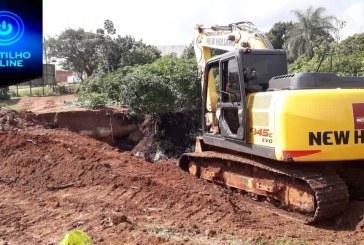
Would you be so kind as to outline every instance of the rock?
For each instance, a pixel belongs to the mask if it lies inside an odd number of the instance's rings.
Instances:
[[[45,205],[55,208],[59,208],[61,205],[59,201],[55,198],[51,197],[52,198],[47,199],[45,203],[47,204]]]
[[[122,214],[115,214],[110,217],[110,218],[113,224],[114,225],[116,226],[120,224],[121,223],[131,223],[128,219],[128,217],[126,215]]]
[[[99,243],[104,241],[104,238],[102,237],[96,237],[98,238],[94,238],[94,242],[97,243]]]
[[[152,160],[152,162],[155,162],[159,160],[164,160],[168,158],[163,152],[164,151],[162,151],[158,149],[155,154]]]
[[[211,229],[207,229],[206,231],[205,229],[205,235],[209,237],[212,237],[216,235],[216,231]]]

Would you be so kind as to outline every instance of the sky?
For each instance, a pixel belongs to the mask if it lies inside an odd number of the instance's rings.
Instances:
[[[43,36],[54,36],[59,34],[67,28],[82,29],[95,32],[99,28],[103,28],[104,20],[109,19],[113,22],[118,34],[122,36],[129,35],[138,40],[142,39],[144,43],[152,45],[187,45],[192,42],[193,32],[196,24],[202,24],[207,27],[214,25],[225,25],[242,21],[250,21],[261,31],[267,32],[276,23],[280,21],[296,21],[295,17],[290,10],[306,10],[309,6],[318,7],[323,7],[327,10],[323,15],[332,15],[343,21],[346,21],[346,25],[340,32],[342,40],[351,35],[364,32],[364,0],[302,0],[298,1],[290,0],[184,0],[175,1],[171,0],[92,0],[43,0]]]

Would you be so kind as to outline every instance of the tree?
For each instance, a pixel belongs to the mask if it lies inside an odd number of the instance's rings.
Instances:
[[[110,20],[105,20],[104,23],[104,29],[100,28],[96,30],[96,32],[99,37],[101,41],[100,54],[100,69],[101,69],[105,72],[111,72],[117,70],[119,66],[120,56],[120,55],[117,44],[115,42],[115,38],[114,40],[112,36],[116,34],[116,30],[112,21]],[[105,30],[106,32],[108,34],[105,34]]]
[[[312,58],[314,54],[313,49],[317,44],[326,39],[333,39],[329,32],[336,30],[332,22],[338,20],[333,16],[323,16],[323,14],[326,10],[322,7],[315,9],[311,6],[305,11],[293,10],[292,13],[298,18],[298,22],[293,24],[293,27],[289,30],[287,34],[286,47],[294,59],[303,54],[311,58]]]
[[[87,32],[80,28],[77,30],[71,29],[67,29],[61,33],[58,37],[49,39],[50,52],[51,56],[65,59],[62,63],[63,67],[68,70],[72,70],[78,72],[80,75],[81,79],[83,79],[83,73],[87,73],[87,76],[91,76],[98,67],[100,62],[99,56],[99,52],[101,45],[103,41],[100,37],[100,35],[91,32]]]
[[[113,35],[116,34],[116,30],[112,21],[108,19],[104,21],[104,28],[107,32],[109,35]]]
[[[101,69],[105,72],[111,72],[115,71],[120,68],[127,66],[140,65],[151,63],[160,57],[161,53],[156,47],[149,45],[144,44],[142,40],[136,41],[132,36],[128,35],[122,37],[119,35],[116,37],[113,36],[116,34],[116,30],[112,21],[110,20],[105,20],[104,25],[104,29],[98,29],[97,33],[102,41],[100,52],[100,59]]]
[[[272,44],[275,49],[283,49],[283,46],[287,37],[287,32],[293,27],[293,23],[291,22],[278,22],[273,25],[273,26],[269,31],[267,34],[267,35],[270,40]]]
[[[128,47],[130,48],[122,51],[124,51],[120,61],[120,67],[149,64],[161,57],[161,53],[156,47],[151,45],[147,45],[142,42],[142,40],[136,41],[132,37],[131,42],[131,46]],[[130,37],[125,37],[126,39],[130,39]]]
[[[306,72],[312,72],[316,71],[320,63],[320,67],[319,71],[324,72],[332,72],[338,75],[360,76],[364,76],[364,34],[355,34],[342,41],[341,43],[333,42],[329,43],[329,49],[324,43],[314,48],[314,55],[311,59],[307,56],[301,56],[297,59],[293,63],[289,65],[289,73]]]
[[[346,21],[341,20],[337,19],[335,22],[335,25],[336,29],[334,31],[334,36],[337,43],[339,43],[340,40],[342,36],[341,33],[340,33],[342,29],[346,26]]]
[[[363,52],[364,50],[364,33],[359,33],[361,34],[355,34],[351,36],[348,37],[340,43],[340,47],[342,52],[346,54],[352,54],[358,52]]]
[[[96,33],[90,32],[85,32],[81,27],[77,30],[71,29],[67,29],[57,37],[49,38],[47,44],[50,50],[49,55],[64,59],[63,66],[66,69],[76,71],[81,75],[85,72],[89,78],[95,71],[100,70],[106,73],[113,72],[122,67],[151,63],[160,57],[160,51],[154,46],[144,44],[142,40],[136,41],[132,36],[126,35],[125,37],[117,36],[115,38],[116,30],[111,20],[104,20],[104,28],[97,29]]]
[[[188,59],[195,59],[195,54],[193,42],[191,42],[190,45],[185,48],[182,53],[181,58]]]

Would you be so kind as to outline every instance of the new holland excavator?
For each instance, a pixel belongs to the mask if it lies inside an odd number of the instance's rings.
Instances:
[[[364,183],[364,77],[340,77],[332,73],[309,73],[287,74],[286,53],[282,50],[275,50],[266,36],[255,28],[250,22],[241,22],[224,26],[214,26],[208,29],[199,24],[195,30],[194,45],[198,66],[202,74],[202,135],[196,138],[195,152],[183,154],[179,160],[179,166],[191,174],[206,180],[241,191],[256,199],[263,199],[277,206],[279,211],[290,217],[308,224],[340,215],[347,207],[350,199],[364,199],[363,187]],[[211,57],[211,49],[226,50],[224,54]]]

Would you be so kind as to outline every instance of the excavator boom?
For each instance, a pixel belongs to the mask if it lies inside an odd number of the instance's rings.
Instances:
[[[197,25],[195,29],[194,40],[194,47],[197,61],[200,71],[204,70],[206,62],[211,56],[211,50],[214,49],[226,51],[231,51],[240,48],[269,49],[274,49],[271,43],[265,34],[261,32],[250,22],[240,22],[222,26],[216,25],[208,28],[201,25]]]

